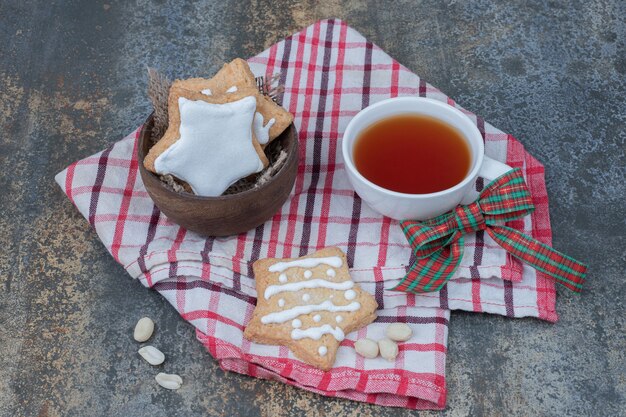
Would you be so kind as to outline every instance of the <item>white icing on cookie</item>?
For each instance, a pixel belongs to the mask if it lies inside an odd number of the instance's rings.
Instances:
[[[201,93],[205,95],[210,96],[212,95],[211,89],[207,88],[202,90],[201,89]]]
[[[269,132],[270,128],[274,125],[276,119],[271,118],[264,127],[263,125],[264,119],[262,115],[258,112],[254,115],[253,125],[253,129],[256,137],[260,144],[264,144],[268,143],[269,139]]]
[[[313,317],[313,320],[316,322],[320,322],[321,320],[321,315],[317,314]]]
[[[291,338],[295,340],[299,340],[305,338],[310,338],[314,340],[318,340],[325,334],[331,334],[337,341],[341,342],[345,337],[345,335],[342,329],[338,327],[333,327],[327,324],[325,324],[319,327],[311,327],[303,330],[297,329],[292,330],[291,334]]]
[[[284,283],[286,283],[288,279],[287,278],[286,274],[282,273],[279,276],[279,282]]]
[[[326,272],[327,276],[331,277],[335,277],[336,275],[336,273],[334,269],[328,269]]]
[[[293,307],[282,311],[273,312],[261,317],[261,322],[264,324],[279,323],[283,323],[302,315],[320,311],[339,312],[350,312],[357,311],[361,306],[359,302],[354,301],[346,305],[336,305],[329,300],[327,300],[319,304],[302,305]]]
[[[318,352],[320,356],[325,356],[327,353],[327,347],[322,345],[318,348]]]
[[[301,327],[302,325],[302,324],[301,320],[297,319],[294,319],[292,322],[292,327],[296,328],[296,329]]]
[[[226,93],[233,93],[238,91],[238,90],[237,86],[232,86],[226,90]]]
[[[305,303],[306,302],[310,301],[311,297],[308,293],[306,293],[302,295],[302,299]]]
[[[355,291],[350,289],[350,290],[345,291],[344,296],[346,300],[353,300],[355,297],[356,299],[356,293]]]
[[[337,315],[335,318],[335,319],[337,323],[341,323],[343,321],[343,317],[341,315]]]
[[[335,282],[322,279],[311,279],[313,280],[295,282],[279,285],[270,285],[265,289],[264,294],[265,299],[269,299],[273,295],[283,292],[295,292],[303,289],[324,288],[336,290],[348,290],[354,286],[354,282],[352,281]]]
[[[268,269],[271,272],[282,272],[291,267],[312,268],[322,264],[326,264],[331,266],[337,268],[341,267],[343,263],[342,258],[337,256],[330,257],[322,257],[304,258],[291,261],[282,262],[278,262],[270,266]]]
[[[308,279],[312,277],[312,271],[308,270],[307,269],[304,273],[304,278]]]
[[[262,170],[263,164],[253,145],[252,132],[250,128],[256,107],[256,99],[250,96],[234,102],[223,104],[212,104],[200,100],[195,101],[180,97],[178,101],[180,113],[180,138],[155,159],[154,167],[158,174],[171,174],[188,183],[197,196],[219,196],[233,183],[244,177]]]
[[[285,304],[285,300],[281,298],[281,299],[278,300],[278,303],[279,307],[283,307]]]

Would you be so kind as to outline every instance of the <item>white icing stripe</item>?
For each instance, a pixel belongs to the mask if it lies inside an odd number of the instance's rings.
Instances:
[[[259,143],[263,145],[269,142],[269,132],[270,128],[274,125],[276,119],[271,118],[264,127],[263,125],[264,119],[262,115],[258,112],[256,112],[253,121],[253,129],[256,137]]]
[[[335,339],[340,342],[346,337],[342,329],[338,327],[333,328],[333,327],[327,324],[322,325],[324,326],[317,327],[313,327],[302,330],[303,329],[296,329],[292,330],[291,334],[291,338],[295,340],[306,338],[310,338],[315,340],[319,340],[324,334],[332,334]]]
[[[237,86],[232,86],[225,91],[228,93],[233,93],[238,91],[238,90]]]
[[[297,306],[292,308],[281,311],[271,313],[266,315],[261,318],[261,322],[264,324],[283,323],[295,318],[301,315],[308,314],[319,311],[342,312],[352,312],[357,310],[361,307],[359,302],[355,302],[345,305],[336,305],[330,301],[327,300],[319,304]]]
[[[326,264],[336,268],[340,268],[343,262],[341,258],[337,256],[331,257],[305,258],[292,261],[282,262],[278,262],[270,266],[268,270],[271,272],[282,272],[289,268],[293,267],[312,268],[322,264]]]
[[[335,282],[322,279],[310,279],[312,280],[295,282],[279,285],[271,285],[266,288],[264,294],[265,299],[269,299],[273,295],[283,292],[294,292],[302,289],[325,288],[336,290],[348,290],[354,286],[354,282],[352,281]]]

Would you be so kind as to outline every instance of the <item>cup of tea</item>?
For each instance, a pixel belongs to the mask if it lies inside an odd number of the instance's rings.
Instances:
[[[346,171],[350,182],[359,196],[376,211],[394,219],[425,220],[447,212],[457,205],[470,203],[476,195],[472,188],[477,177],[481,176],[489,180],[494,179],[512,169],[507,165],[485,156],[483,138],[475,124],[459,110],[441,101],[417,97],[399,97],[380,101],[360,111],[349,123],[343,136],[342,153]]]

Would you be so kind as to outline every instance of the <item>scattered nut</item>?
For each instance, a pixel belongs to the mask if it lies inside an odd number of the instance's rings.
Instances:
[[[378,345],[380,352],[381,356],[385,359],[389,361],[394,361],[398,354],[398,345],[393,341],[389,339],[385,338],[378,341]]]
[[[158,349],[152,346],[144,346],[137,351],[146,361],[152,365],[159,365],[163,363],[165,359],[165,355]]]
[[[372,359],[377,357],[379,352],[379,347],[377,343],[373,340],[367,338],[363,338],[356,341],[354,346],[357,353],[366,358]]]
[[[403,323],[393,323],[388,326],[386,330],[386,336],[390,339],[397,342],[402,342],[406,341],[410,339],[412,335],[412,330],[407,324]]]
[[[139,342],[145,342],[150,338],[153,333],[154,329],[154,323],[151,319],[147,317],[142,317],[137,323],[134,330],[134,339]]]
[[[175,374],[160,373],[156,375],[155,379],[159,385],[167,389],[174,390],[179,389],[182,385],[183,381],[181,377]]]

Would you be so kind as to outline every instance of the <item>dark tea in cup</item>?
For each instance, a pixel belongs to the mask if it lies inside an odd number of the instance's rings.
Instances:
[[[362,130],[355,140],[353,155],[355,167],[365,178],[375,184],[388,190],[409,194],[427,194],[442,191],[452,187],[461,182],[469,174],[472,158],[469,146],[465,138],[457,129],[434,117],[418,114],[399,114],[378,121]]]

